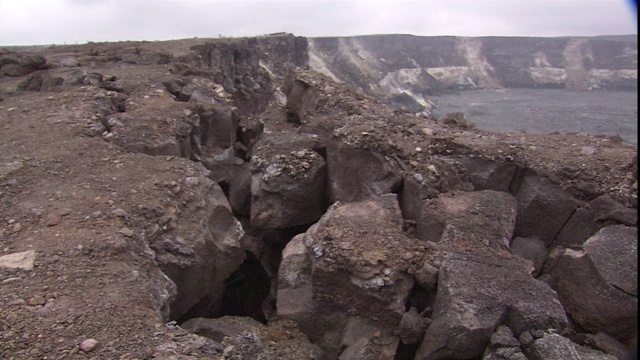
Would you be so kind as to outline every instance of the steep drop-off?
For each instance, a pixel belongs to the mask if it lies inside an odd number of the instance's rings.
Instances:
[[[605,39],[600,37],[588,38],[566,37],[558,38],[504,37],[457,37],[449,36],[423,37],[408,35],[374,35],[353,37],[309,38],[309,67],[314,70],[361,89],[367,94],[382,98],[413,111],[431,107],[427,96],[470,89],[533,88],[564,88],[572,90],[637,90],[637,42],[627,37]]]

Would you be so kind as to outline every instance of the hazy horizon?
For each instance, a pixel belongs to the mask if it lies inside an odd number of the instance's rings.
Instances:
[[[193,0],[189,1],[169,0],[106,0],[102,1],[80,0],[0,0],[0,46],[67,44],[95,42],[142,41],[158,41],[202,38],[259,36],[271,33],[285,32],[307,37],[361,36],[383,34],[405,34],[419,36],[448,36],[471,37],[505,36],[514,37],[582,37],[624,35],[637,35],[637,14],[634,1],[616,0],[542,0],[534,2],[515,0],[437,0],[429,1],[407,0],[311,0],[305,1],[283,0]]]

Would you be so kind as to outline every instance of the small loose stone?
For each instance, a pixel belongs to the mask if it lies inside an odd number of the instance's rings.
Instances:
[[[126,211],[120,208],[118,208],[112,211],[113,216],[114,215],[120,217],[126,217],[127,214]]]
[[[80,350],[84,352],[90,352],[96,349],[100,344],[101,343],[97,340],[92,338],[85,340],[81,342],[80,346]]]
[[[45,222],[46,226],[51,227],[56,226],[60,224],[61,219],[57,214],[53,213],[48,213],[45,217]]]

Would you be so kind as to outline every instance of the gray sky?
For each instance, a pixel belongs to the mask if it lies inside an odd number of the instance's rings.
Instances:
[[[395,33],[431,36],[440,35],[475,36],[580,36],[637,34],[637,16],[631,0],[352,0],[129,0],[0,0],[0,45],[64,44],[83,43],[90,41],[161,40],[201,37],[236,36],[249,36],[284,31],[303,36],[338,36]]]

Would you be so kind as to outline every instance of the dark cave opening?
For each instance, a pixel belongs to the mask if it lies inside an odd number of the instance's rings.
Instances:
[[[276,299],[270,299],[271,287],[271,279],[261,263],[252,253],[247,252],[247,259],[242,263],[238,269],[227,278],[224,291],[219,308],[214,312],[212,317],[216,318],[228,315],[233,316],[247,316],[266,324],[267,320],[265,313]]]
[[[271,297],[273,281],[263,266],[263,263],[250,252],[246,252],[246,259],[225,281],[225,288],[223,294],[216,294],[212,293],[202,298],[200,302],[193,306],[184,314],[175,320],[179,324],[194,318],[217,318],[225,316],[235,316],[250,317],[262,323],[266,324],[268,320],[266,315],[275,312],[275,298]]]
[[[408,345],[404,344],[400,341],[398,344],[394,358],[394,360],[412,360],[415,358],[416,354],[421,342],[414,344]]]

